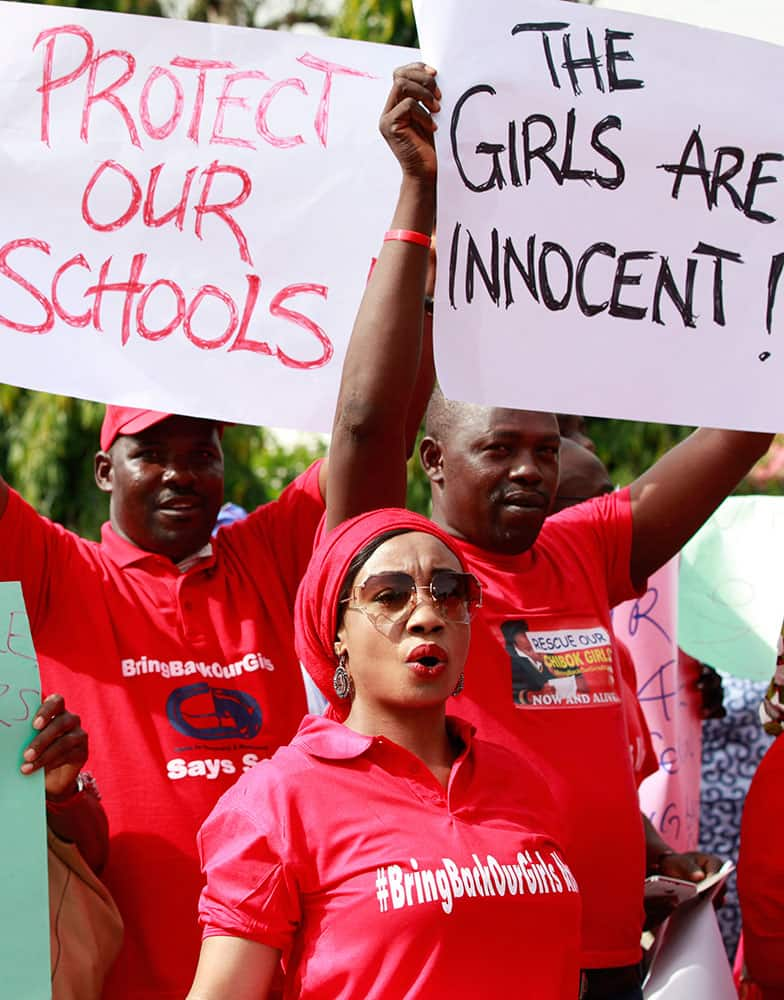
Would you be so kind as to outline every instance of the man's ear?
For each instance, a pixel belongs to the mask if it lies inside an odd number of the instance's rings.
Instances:
[[[105,451],[98,451],[95,456],[94,463],[94,475],[97,486],[103,492],[108,493],[112,493],[113,469],[113,462],[110,453]]]
[[[432,484],[442,486],[444,481],[443,470],[443,449],[441,443],[431,436],[424,436],[420,444],[420,462],[427,476]]]

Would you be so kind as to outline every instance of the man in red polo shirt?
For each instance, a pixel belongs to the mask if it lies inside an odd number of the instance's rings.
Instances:
[[[648,575],[676,553],[769,445],[769,435],[702,429],[670,452],[628,488],[574,507],[545,520],[557,488],[560,439],[556,415],[453,403],[436,393],[431,401],[420,457],[431,484],[434,519],[454,537],[459,550],[483,585],[483,607],[475,619],[464,691],[453,710],[477,725],[478,735],[547,761],[562,779],[564,819],[571,834],[566,848],[584,899],[581,961],[589,1000],[640,1000],[639,970],[645,844],[618,682],[618,658],[611,627],[610,608],[641,592]],[[404,503],[405,470],[400,414],[409,401],[421,347],[423,298],[428,261],[427,238],[434,223],[436,162],[431,114],[441,107],[434,71],[420,63],[397,71],[380,126],[403,171],[400,195],[391,226],[361,306],[345,361],[330,454],[328,528],[361,511]],[[513,702],[512,667],[504,633],[509,621],[525,621],[528,643],[561,667],[591,674],[591,691],[532,693],[525,705]]]
[[[81,712],[84,727],[90,734],[90,761],[111,825],[110,859],[103,876],[124,915],[126,942],[103,993],[112,1000],[181,1000],[191,983],[200,945],[197,906],[201,883],[195,834],[221,793],[243,772],[290,740],[306,710],[305,692],[293,641],[293,602],[323,510],[324,463],[316,463],[270,503],[210,538],[223,495],[223,461],[219,425],[211,421],[111,406],[106,411],[95,467],[96,483],[110,498],[110,521],[103,526],[101,543],[89,542],[40,516],[0,478],[0,578],[21,580],[45,689],[61,691]]]

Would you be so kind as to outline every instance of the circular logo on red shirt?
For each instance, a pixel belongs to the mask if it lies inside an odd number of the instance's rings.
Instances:
[[[257,701],[250,694],[234,689],[212,687],[206,682],[199,682],[175,689],[168,698],[166,707],[169,723],[180,733],[190,738],[206,740],[224,740],[232,738],[253,739],[262,729],[262,711]]]

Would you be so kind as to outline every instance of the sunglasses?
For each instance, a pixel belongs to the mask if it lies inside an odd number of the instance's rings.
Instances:
[[[352,589],[351,595],[342,602],[347,604],[347,610],[361,611],[374,626],[395,625],[407,619],[417,606],[419,593],[427,593],[436,612],[444,621],[462,624],[469,622],[475,609],[481,606],[482,594],[480,582],[471,574],[448,570],[437,570],[427,585],[419,586],[410,574],[402,572],[386,572],[373,575]]]

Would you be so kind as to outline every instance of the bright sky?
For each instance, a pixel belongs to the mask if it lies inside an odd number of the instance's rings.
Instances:
[[[784,0],[595,0],[595,6],[609,8],[685,22],[719,30],[741,34],[784,45]]]

